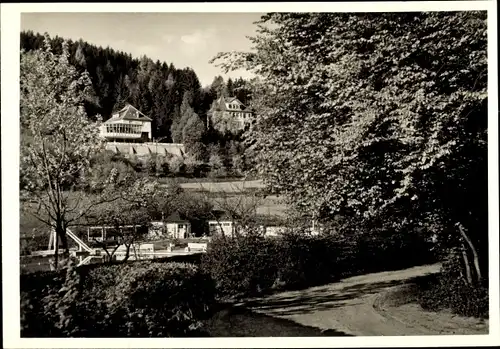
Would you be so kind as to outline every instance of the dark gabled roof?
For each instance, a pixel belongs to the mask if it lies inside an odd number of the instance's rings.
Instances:
[[[232,221],[238,219],[238,217],[233,217],[227,212],[218,210],[214,210],[213,212],[212,210],[212,216],[210,220],[225,221]]]
[[[183,218],[181,214],[178,212],[174,212],[165,219],[165,222],[178,223],[189,223],[189,221],[187,219]]]
[[[152,121],[153,120],[141,112],[136,108],[129,104],[128,103],[125,107],[113,114],[111,118],[107,121],[128,120],[150,121]]]

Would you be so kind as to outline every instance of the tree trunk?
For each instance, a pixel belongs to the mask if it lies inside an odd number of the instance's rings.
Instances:
[[[114,248],[112,252],[111,253],[111,254],[108,253],[110,258],[110,262],[114,261],[113,260],[113,257],[115,253],[119,247],[121,245],[117,244]],[[106,252],[108,252],[107,250]]]
[[[69,259],[69,254],[68,243],[67,238],[66,231],[62,225],[57,225],[56,228],[56,235],[59,239],[57,240],[61,241],[62,246],[63,250],[63,256],[65,260]]]
[[[55,242],[55,246],[54,253],[55,251],[54,258],[54,267],[56,271],[60,269],[58,268],[59,264],[59,236],[55,230],[54,235]],[[51,233],[52,235],[52,232]]]
[[[125,243],[124,244],[126,247],[126,254],[123,260],[123,263],[127,262],[127,261],[130,256],[130,246],[132,245]]]
[[[460,232],[462,236],[469,246],[472,252],[473,256],[473,262],[477,278],[477,281],[480,283],[482,280],[482,276],[479,263],[479,257],[476,249],[474,245],[466,233],[465,229],[462,224],[458,221],[457,225]]]
[[[109,263],[112,259],[112,254],[109,252],[105,243],[97,240],[97,239],[94,238],[93,241],[97,243],[105,252],[107,256]],[[112,253],[114,253],[116,250],[116,248],[115,248]]]
[[[468,257],[466,251],[465,247],[462,243],[461,251],[462,257],[464,261],[464,263],[466,274],[466,280],[468,285],[471,286],[472,286],[473,282],[471,270]]]

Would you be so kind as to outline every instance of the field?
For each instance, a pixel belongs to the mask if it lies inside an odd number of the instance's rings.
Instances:
[[[235,181],[217,182],[192,182],[180,183],[180,186],[185,190],[208,200],[213,203],[216,209],[224,209],[224,206],[230,205],[255,206],[257,215],[278,216],[285,217],[287,207],[280,198],[274,195],[264,196],[259,195],[264,186],[261,180],[245,181]],[[31,215],[21,212],[20,221],[20,234],[29,236],[36,235],[44,235],[48,236],[48,230],[46,226]]]
[[[200,194],[205,198],[211,201],[214,205],[216,209],[224,209],[224,206],[234,207],[240,205],[244,207],[255,206],[257,215],[279,216],[284,217],[288,208],[281,198],[275,195],[261,195],[264,188],[264,183],[260,180],[254,180],[250,181],[238,181],[216,182],[197,182],[181,183],[180,185],[184,190]]]
[[[277,196],[255,197],[252,195],[243,193],[239,194],[227,195],[218,193],[219,195],[208,196],[209,200],[214,204],[215,208],[223,210],[225,206],[234,207],[239,204],[243,207],[251,207],[255,206],[257,215],[278,216],[282,217],[286,216],[287,205],[282,202],[282,199]]]
[[[249,190],[254,190],[263,189],[265,184],[260,180],[245,181],[241,180],[236,180],[234,181],[227,181],[221,182],[215,181],[209,182],[197,181],[182,183],[179,184],[183,189],[188,190],[207,192],[217,192],[234,193],[238,193]]]

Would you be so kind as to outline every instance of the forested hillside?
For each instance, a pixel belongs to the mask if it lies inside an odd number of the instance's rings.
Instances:
[[[174,129],[182,129],[187,125],[179,125],[183,122],[196,130],[205,129],[207,112],[215,99],[222,94],[227,95],[235,95],[245,104],[249,103],[250,91],[246,80],[239,78],[234,81],[230,79],[226,82],[221,76],[215,77],[212,84],[205,87],[201,85],[196,73],[190,68],[176,68],[172,63],[156,61],[144,56],[138,59],[125,52],[117,51],[109,47],[103,48],[88,43],[82,40],[76,41],[69,40],[70,63],[76,67],[79,72],[87,70],[92,81],[94,96],[86,105],[87,113],[92,117],[99,114],[106,120],[112,112],[122,107],[128,102],[153,119],[153,138],[165,142],[172,142],[171,132],[172,124],[176,124]],[[27,51],[42,48],[44,36],[29,31],[21,33],[21,48]],[[51,38],[51,46],[56,54],[61,53],[63,38],[56,36]],[[199,134],[206,144],[207,134]],[[189,113],[183,119],[181,113]],[[175,142],[183,142],[183,139],[176,139]],[[193,132],[183,132],[189,134]]]

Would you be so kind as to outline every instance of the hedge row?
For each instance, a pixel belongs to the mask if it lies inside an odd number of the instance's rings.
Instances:
[[[77,268],[71,267],[65,272],[50,272],[21,275],[21,336],[27,337],[178,337],[200,334],[202,321],[210,316],[215,290],[212,280],[195,265],[183,263],[150,262],[110,265],[101,265],[91,268]]]
[[[214,239],[206,254],[202,258],[201,267],[209,273],[215,281],[218,295],[224,297],[252,296],[278,289],[298,289],[331,282],[347,277],[366,273],[400,269],[435,262],[436,258],[426,242],[417,238],[406,237],[387,239],[382,236],[371,238],[346,239],[338,236],[307,236],[296,234],[285,234],[282,238],[269,239],[253,236],[241,237],[237,239]]]

